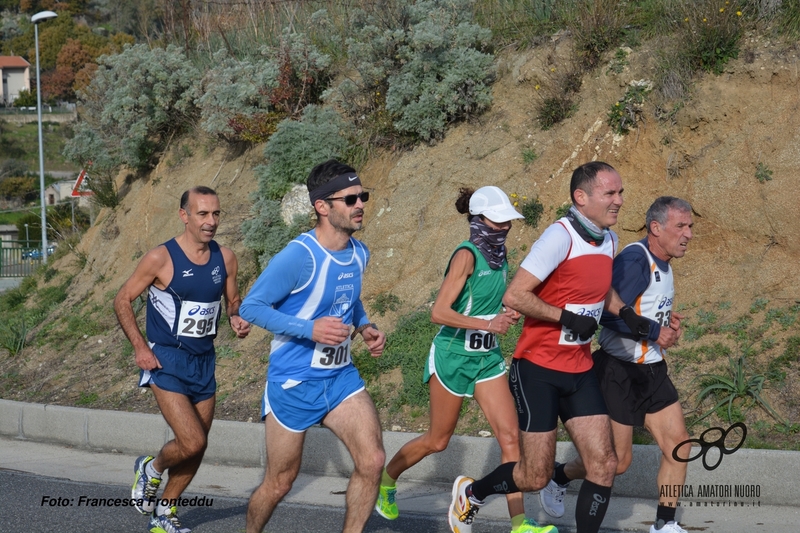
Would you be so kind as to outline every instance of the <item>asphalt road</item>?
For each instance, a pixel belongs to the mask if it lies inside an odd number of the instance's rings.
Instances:
[[[4,469],[0,471],[0,533],[36,532],[41,533],[108,533],[147,532],[148,519],[130,507],[107,505],[93,505],[93,499],[112,500],[130,498],[130,488],[125,486],[84,483]],[[341,531],[344,511],[341,507],[303,505],[283,502],[279,505],[265,531],[272,533],[328,533]],[[209,506],[188,506],[179,514],[183,526],[191,528],[196,533],[231,533],[244,531],[247,500],[243,499],[205,495],[206,499],[212,498]],[[389,522],[373,513],[365,531],[372,533],[445,533],[450,531],[444,516],[405,513],[399,520]],[[509,528],[507,521],[486,520],[480,520],[480,533],[507,533]],[[188,498],[204,496],[188,492],[184,496]]]

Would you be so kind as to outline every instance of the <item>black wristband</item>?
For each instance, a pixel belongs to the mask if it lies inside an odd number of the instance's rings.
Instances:
[[[358,334],[363,332],[366,328],[371,327],[375,329],[378,329],[376,324],[372,323],[368,323],[362,325],[358,327],[352,332],[351,336],[351,340],[355,339],[355,338]]]

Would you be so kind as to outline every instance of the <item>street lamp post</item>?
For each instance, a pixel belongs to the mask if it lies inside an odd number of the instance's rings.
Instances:
[[[26,222],[24,225],[26,233],[26,248],[28,248],[30,247],[29,242],[29,238],[28,225]]]
[[[40,77],[40,66],[38,36],[38,23],[57,17],[57,13],[50,11],[43,11],[34,15],[31,20],[35,28],[36,72],[37,94],[38,130],[39,154],[40,180],[41,222],[42,230],[42,259],[43,263],[47,263],[47,236],[46,213],[43,146],[42,123],[41,88]]]

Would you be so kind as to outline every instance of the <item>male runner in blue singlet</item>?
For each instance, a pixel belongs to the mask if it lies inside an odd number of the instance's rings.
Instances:
[[[322,423],[344,442],[355,465],[347,490],[343,532],[361,532],[375,504],[385,456],[377,411],[351,358],[350,342],[360,332],[373,357],[381,356],[387,338],[367,318],[360,298],[363,273],[369,258],[368,249],[351,235],[362,227],[364,203],[370,198],[354,169],[335,160],[330,160],[313,168],[307,181],[309,196],[318,218],[315,228],[297,237],[272,259],[240,306],[243,318],[273,333],[265,391],[262,402],[262,417],[265,421],[267,461],[263,482],[252,494],[248,506],[246,528],[247,533],[261,532],[278,504],[291,488],[300,468],[305,432],[311,426]]]
[[[249,333],[250,325],[238,315],[240,300],[236,279],[238,264],[234,253],[213,241],[220,219],[220,201],[214,190],[200,185],[184,192],[181,198],[179,214],[185,226],[183,234],[151,250],[143,257],[134,272],[121,288],[114,301],[114,308],[122,329],[134,347],[136,363],[141,370],[139,385],[151,388],[164,418],[176,437],[164,445],[157,456],[143,456],[136,459],[132,499],[137,510],[152,517],[148,528],[151,533],[187,533],[190,529],[180,526],[175,503],[195,475],[204,454],[214,413],[216,388],[214,342],[221,313],[221,296],[225,297],[227,314],[232,328],[240,339]],[[139,329],[131,303],[147,289],[146,341]],[[156,498],[162,475],[168,469],[169,479],[160,498]]]

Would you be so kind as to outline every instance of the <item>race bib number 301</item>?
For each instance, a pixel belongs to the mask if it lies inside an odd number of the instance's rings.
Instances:
[[[314,353],[312,357],[311,367],[321,369],[337,369],[351,364],[350,347],[350,338],[348,337],[345,341],[337,345],[329,345],[320,343],[316,343]]]
[[[203,302],[183,301],[181,305],[181,309],[178,326],[178,335],[184,337],[201,338],[210,335],[216,334],[216,328],[217,320],[220,310],[220,301],[209,303]]]
[[[566,304],[565,309],[579,315],[591,316],[599,323],[600,318],[604,307],[604,301],[590,304]],[[591,338],[582,341],[572,330],[562,326],[559,341],[559,345],[583,345],[591,342]]]
[[[483,330],[465,329],[465,350],[469,352],[487,352],[493,349],[497,346],[496,334]],[[496,315],[484,315],[473,317],[485,320],[492,320]]]

